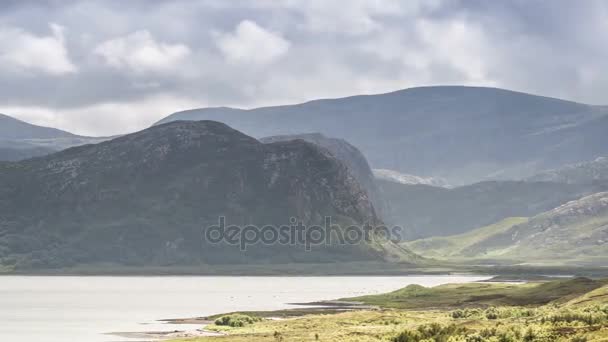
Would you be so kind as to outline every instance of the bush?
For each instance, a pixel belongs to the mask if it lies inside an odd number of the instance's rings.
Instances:
[[[261,321],[261,319],[257,317],[240,314],[232,314],[230,315],[226,315],[216,319],[215,324],[218,325],[223,326],[238,327],[242,327],[246,325]]]
[[[499,315],[499,313],[497,309],[492,307],[485,310],[485,317],[490,320],[493,320],[498,319]]]
[[[443,342],[454,341],[456,337],[465,338],[467,331],[467,329],[453,325],[445,327],[435,323],[419,326],[416,331],[411,331],[407,330],[402,332],[392,339],[392,342],[417,342],[426,341]]]

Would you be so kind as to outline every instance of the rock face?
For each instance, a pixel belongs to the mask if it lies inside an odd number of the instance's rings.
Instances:
[[[374,168],[394,170],[411,174],[445,178],[451,185],[469,184],[485,180],[523,179],[543,170],[557,168],[566,164],[580,162],[608,154],[608,108],[587,105],[539,96],[491,88],[446,86],[414,88],[385,94],[356,96],[337,99],[318,100],[296,105],[269,107],[246,110],[227,108],[210,108],[190,110],[173,114],[161,121],[210,119],[224,122],[248,134],[257,137],[308,132],[319,132],[328,136],[342,138],[360,148]]]
[[[109,138],[96,138],[79,136],[68,132],[53,128],[38,126],[21,121],[6,115],[0,114],[0,161],[15,161],[49,154],[69,147],[100,142]]]
[[[509,259],[532,263],[539,262],[546,262],[550,263],[568,261],[600,265],[605,266],[608,261],[608,192],[600,192],[565,204],[554,209],[531,218],[528,222],[514,226],[507,230],[489,237],[467,248],[467,255],[479,258]]]
[[[596,182],[608,182],[608,157],[599,157],[592,161],[574,164],[565,166],[558,169],[551,170],[540,173],[528,179],[530,181],[548,181],[572,184],[588,184]]]
[[[264,144],[221,123],[210,121],[195,122],[172,122],[98,144],[75,147],[48,156],[17,162],[0,163],[0,258],[5,265],[21,267],[52,267],[101,262],[140,265],[294,262],[315,262],[383,259],[385,251],[382,247],[360,244],[352,246],[321,246],[308,253],[298,246],[256,244],[243,252],[236,246],[210,244],[202,240],[202,228],[217,224],[219,216],[225,216],[227,225],[274,225],[289,224],[291,216],[308,225],[323,223],[324,216],[331,216],[336,224],[380,223],[366,193],[344,165],[316,146],[301,140]]]
[[[459,234],[494,223],[507,217],[530,217],[551,209],[567,202],[598,191],[603,191],[607,187],[599,185],[580,185],[544,182],[502,181],[490,181],[449,189],[424,185],[408,185],[378,180],[380,187],[387,200],[391,205],[391,210],[384,218],[387,223],[405,227],[404,239],[411,240],[436,236],[442,236]]]
[[[317,145],[326,150],[336,158],[344,163],[355,178],[367,193],[377,211],[381,214],[385,210],[387,205],[384,200],[376,183],[371,169],[364,155],[354,146],[342,139],[330,138],[318,133],[312,133],[308,134],[286,135],[266,137],[259,140],[264,143],[270,143],[296,140],[300,139]]]

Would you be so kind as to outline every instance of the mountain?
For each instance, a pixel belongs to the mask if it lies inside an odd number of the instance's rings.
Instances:
[[[401,173],[397,171],[385,169],[374,169],[373,174],[377,179],[382,180],[394,182],[402,184],[411,185],[419,184],[435,186],[440,187],[449,187],[449,185],[445,179],[433,177],[423,177]]]
[[[3,139],[13,139],[17,140],[34,139],[70,138],[76,137],[76,135],[58,129],[33,125],[0,113],[0,137]]]
[[[257,137],[308,132],[319,132],[325,135],[344,139],[359,147],[374,168],[395,170],[403,173],[445,178],[450,184],[459,185],[492,179],[519,179],[531,176],[541,171],[591,159],[608,154],[608,108],[588,105],[551,98],[493,88],[450,86],[412,88],[384,94],[355,96],[343,98],[316,100],[300,104],[259,108],[246,110],[230,108],[202,108],[175,113],[160,121],[212,119],[226,123],[248,134]]]
[[[572,201],[528,219],[513,219],[474,231],[464,235],[415,241],[407,245],[415,251],[432,249],[435,257],[454,258],[482,259],[529,263],[560,264],[569,263],[605,266],[608,261],[608,192],[601,192]]]
[[[309,134],[286,135],[266,137],[259,140],[264,143],[270,143],[295,140],[300,139],[314,144],[326,150],[345,164],[359,183],[367,193],[377,211],[382,212],[386,206],[368,162],[359,149],[342,139],[330,138],[318,133],[311,133]]]
[[[0,113],[0,161],[13,161],[46,155],[69,147],[100,142],[109,138],[97,138],[80,136],[64,131],[58,129],[34,125],[22,121]]]
[[[98,144],[75,147],[47,156],[16,162],[0,162],[0,260],[5,266],[19,268],[44,268],[96,263],[108,263],[124,265],[174,265],[315,262],[397,259],[413,255],[391,243],[330,244],[312,247],[312,252],[306,251],[301,244],[263,243],[252,244],[243,250],[239,246],[226,243],[214,244],[203,238],[204,229],[220,224],[220,217],[225,217],[225,225],[288,226],[292,217],[306,225],[323,224],[325,216],[331,216],[335,225],[381,224],[368,197],[345,166],[330,154],[314,145],[301,140],[264,144],[221,123],[211,121],[189,122],[180,121],[157,126]]]
[[[599,157],[594,160],[589,162],[584,162],[571,165],[567,165],[560,168],[543,172],[529,178],[527,179],[530,181],[547,181],[574,184],[586,184],[603,181],[608,181],[608,157]]]
[[[530,217],[556,207],[568,201],[608,188],[608,184],[580,185],[545,182],[501,181],[488,181],[450,189],[425,185],[410,185],[378,180],[381,190],[390,205],[391,210],[384,218],[387,223],[403,227],[405,232],[403,239],[412,240],[435,236],[444,236],[464,233],[473,229],[485,226],[510,217]]]

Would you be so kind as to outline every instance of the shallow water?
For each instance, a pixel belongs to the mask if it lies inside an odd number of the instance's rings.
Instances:
[[[0,280],[0,341],[21,342],[43,341],[48,342],[63,342],[67,341],[90,342],[124,341],[128,339],[106,334],[112,332],[194,330],[196,326],[178,326],[157,322],[161,319],[197,317],[226,312],[246,310],[269,310],[289,308],[289,303],[299,303],[392,291],[413,284],[432,286],[447,283],[458,283],[482,280],[488,277],[468,276],[334,277],[124,277],[30,276],[2,276]]]

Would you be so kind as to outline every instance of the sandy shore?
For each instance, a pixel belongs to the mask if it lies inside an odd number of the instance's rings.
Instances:
[[[197,318],[173,319],[160,320],[159,322],[163,322],[168,324],[175,325],[181,324],[186,325],[195,325],[199,328],[187,330],[148,331],[132,332],[118,332],[106,333],[109,335],[141,341],[158,341],[181,338],[189,338],[207,336],[221,336],[221,333],[214,332],[205,330],[204,327],[213,322],[203,317]]]

